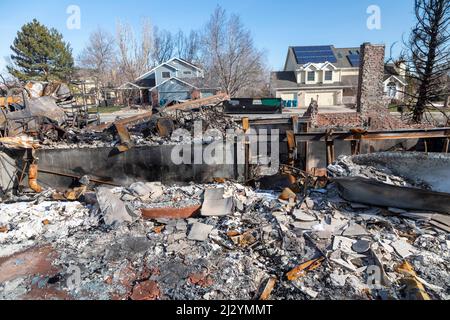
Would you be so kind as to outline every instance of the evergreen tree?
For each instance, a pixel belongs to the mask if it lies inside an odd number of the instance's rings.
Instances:
[[[49,81],[53,80],[62,81],[68,81],[72,74],[74,67],[74,61],[72,55],[72,50],[69,44],[63,41],[62,35],[55,28],[49,29],[34,19],[33,21],[24,25],[18,33],[11,48],[13,52],[11,56],[13,64],[7,68],[9,73],[20,80],[24,81],[28,80]]]

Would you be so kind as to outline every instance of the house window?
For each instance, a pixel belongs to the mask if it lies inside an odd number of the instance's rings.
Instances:
[[[190,71],[184,71],[183,74],[186,75],[190,75],[193,73]]]
[[[307,73],[307,80],[310,81],[315,81],[315,72],[313,71],[311,71]]]
[[[166,79],[169,78],[170,78],[170,72],[162,72],[162,78]]]
[[[390,98],[395,98],[397,94],[397,88],[395,83],[394,82],[390,82],[387,86],[387,93]]]
[[[333,77],[333,71],[325,71],[325,81],[332,81]]]

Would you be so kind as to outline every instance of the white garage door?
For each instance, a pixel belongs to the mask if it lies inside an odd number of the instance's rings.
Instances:
[[[282,94],[281,93],[280,98],[285,101],[293,100],[297,100],[297,94],[293,93],[288,93],[290,94]]]
[[[315,100],[316,100],[318,95],[318,105],[321,106],[329,106],[336,105],[335,96],[334,92],[318,92],[316,93],[307,93],[305,96],[306,105],[309,106],[310,102],[311,102],[311,98]]]

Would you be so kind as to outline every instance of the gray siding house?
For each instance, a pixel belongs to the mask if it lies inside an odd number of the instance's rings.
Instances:
[[[139,90],[142,103],[147,103],[153,105],[163,106],[167,103],[173,101],[182,101],[194,98],[201,98],[214,95],[220,88],[210,88],[205,85],[204,76],[204,71],[200,68],[180,58],[172,58],[148,71],[139,77],[133,82],[127,83],[118,88],[124,90]]]

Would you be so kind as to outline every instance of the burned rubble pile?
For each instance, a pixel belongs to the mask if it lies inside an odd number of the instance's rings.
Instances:
[[[20,134],[29,134],[39,136],[42,134],[53,132],[60,133],[62,129],[60,127],[67,122],[68,115],[75,101],[73,96],[67,84],[56,82],[45,83],[39,82],[31,81],[23,85],[16,85],[9,88],[5,97],[0,97],[0,106],[2,110],[0,117],[0,128],[3,132],[4,136],[12,136]]]
[[[18,85],[9,89],[6,98],[0,98],[0,106],[4,112],[0,116],[0,129],[5,137],[30,136],[40,143],[40,149],[62,149],[115,147],[125,144],[129,146],[146,146],[169,145],[184,143],[192,143],[192,133],[195,129],[195,123],[201,123],[200,131],[213,131],[204,142],[225,137],[227,129],[240,129],[240,124],[224,114],[222,102],[229,98],[226,94],[220,94],[202,99],[192,100],[159,110],[142,109],[137,115],[121,119],[119,113],[114,122],[101,123],[99,114],[85,105],[77,105],[77,97],[71,90],[68,84],[53,82],[48,83],[31,81],[22,86]]]
[[[33,158],[28,171],[29,187],[2,194],[0,210],[0,299],[130,299],[134,300],[203,299],[419,299],[449,299],[449,264],[450,230],[448,193],[434,191],[432,185],[420,180],[413,181],[386,168],[364,164],[351,157],[342,157],[328,167],[330,178],[319,178],[292,167],[283,166],[277,176],[267,177],[269,184],[257,179],[251,186],[215,177],[212,184],[164,185],[159,182],[137,182],[127,187],[119,187],[89,176],[70,176],[76,183],[63,192],[37,185],[37,159]],[[228,97],[220,95],[169,107],[160,112],[144,112],[132,117],[104,124],[77,126],[66,124],[40,126],[38,133],[25,138],[15,135],[0,140],[3,145],[33,150],[37,148],[52,149],[110,147],[124,153],[134,146],[177,144],[208,143],[226,137],[227,129],[242,130],[241,125],[223,113],[219,104]],[[14,164],[5,173],[14,172]],[[23,168],[20,181],[26,175]],[[22,133],[30,133],[27,127]]]
[[[223,108],[217,105],[207,105],[196,109],[180,110],[176,109],[154,113],[149,112],[136,116],[136,120],[125,125],[129,135],[129,140],[127,143],[134,146],[146,146],[171,145],[183,143],[188,144],[195,142],[203,137],[203,142],[207,143],[218,139],[222,139],[226,137],[227,130],[233,130],[242,128],[240,124],[223,113]],[[86,148],[115,147],[122,143],[123,138],[113,122],[95,126],[90,126],[83,128],[67,127],[63,136],[46,137],[42,142],[42,148],[47,149]],[[119,121],[128,122],[127,118]],[[204,132],[211,133],[205,137]]]
[[[448,276],[450,238],[448,232],[437,227],[418,214],[395,208],[374,207],[346,201],[341,198],[336,183],[313,179],[299,179],[297,184],[284,189],[267,191],[228,181],[212,184],[192,184],[185,186],[165,186],[159,183],[136,183],[126,188],[91,188],[88,184],[62,196],[51,189],[34,196],[22,196],[22,202],[0,203],[0,268],[4,271],[0,277],[0,298],[111,299],[153,300],[158,299],[435,299],[449,299],[449,280]],[[405,181],[388,173],[353,165],[351,160],[341,159],[330,171],[364,175],[403,186]],[[29,266],[32,260],[40,262],[36,270]],[[79,281],[72,275],[79,270]]]
[[[385,183],[398,186],[415,186],[414,182],[408,182],[402,177],[394,175],[389,169],[385,168],[377,168],[373,166],[361,165],[354,163],[351,156],[341,156],[336,162],[328,167],[328,171],[335,177],[339,177],[344,176],[361,177],[373,179]],[[431,187],[424,185],[419,186],[425,189],[429,189]]]
[[[403,119],[399,116],[391,114],[388,108],[383,104],[372,109],[365,114],[358,112],[332,113],[319,113],[319,108],[317,102],[313,100],[304,114],[305,116],[310,118],[312,127],[317,128],[325,128],[345,130],[355,128],[363,128],[367,130],[380,131],[385,131],[403,129],[413,129],[434,128],[439,126],[439,123],[430,119],[419,124],[411,122],[410,119]]]

